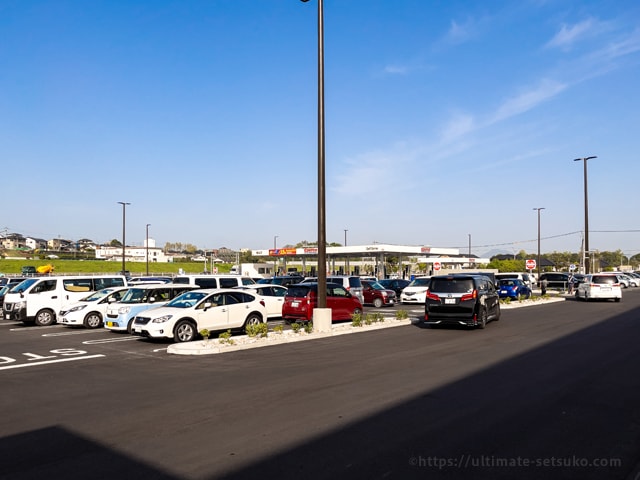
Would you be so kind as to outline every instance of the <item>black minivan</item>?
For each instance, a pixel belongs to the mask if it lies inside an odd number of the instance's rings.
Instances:
[[[429,288],[426,293],[424,323],[432,325],[457,325],[484,328],[488,321],[500,319],[500,306],[498,292],[492,280],[487,276],[476,274],[452,274],[450,275],[432,276]]]

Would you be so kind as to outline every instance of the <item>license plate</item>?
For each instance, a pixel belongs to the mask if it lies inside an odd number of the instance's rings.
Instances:
[[[452,298],[445,298],[445,302],[443,303],[448,304],[454,304],[456,303],[456,299]]]
[[[611,291],[611,287],[601,287],[601,291]]]
[[[142,331],[142,329],[140,328],[134,328],[134,332],[139,333],[143,332]]]
[[[299,302],[297,301],[293,301],[291,304],[292,307],[297,307],[299,306]]]
[[[108,327],[113,327],[115,326],[115,322],[106,322],[106,323]]]
[[[5,319],[10,320],[12,317],[12,315],[8,313],[5,314]]]
[[[506,294],[509,293],[505,290],[501,290],[500,293],[502,294]]]

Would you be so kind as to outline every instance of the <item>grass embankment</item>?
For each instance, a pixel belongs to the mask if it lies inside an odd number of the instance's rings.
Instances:
[[[0,259],[0,274],[11,275],[20,275],[23,266],[33,266],[52,265],[54,269],[53,274],[61,275],[68,274],[114,274],[120,272],[122,268],[122,262],[91,260],[34,260]],[[203,262],[157,263],[149,262],[149,275],[173,275],[178,274],[180,269],[185,273],[190,274],[201,273],[204,268]],[[124,267],[134,275],[146,275],[147,267],[146,262],[126,262]],[[232,264],[217,264],[218,273],[228,273]]]

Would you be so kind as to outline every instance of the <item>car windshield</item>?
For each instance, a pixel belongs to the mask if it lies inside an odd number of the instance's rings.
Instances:
[[[591,283],[598,284],[613,284],[617,283],[616,277],[612,275],[594,275],[591,280]]]
[[[144,303],[148,302],[149,297],[154,296],[154,290],[145,289],[141,288],[130,288],[125,294],[120,301],[120,303],[130,303],[128,304]]]
[[[431,279],[429,278],[416,278],[407,286],[412,287],[429,287]]]
[[[514,279],[504,279],[498,281],[498,285],[502,287],[505,286],[514,286],[519,285],[519,281]]]
[[[191,292],[186,292],[178,296],[165,305],[168,307],[183,308],[189,308],[194,306],[208,295],[206,292],[190,291]]]
[[[18,293],[23,292],[27,289],[32,285],[38,281],[38,280],[39,279],[36,278],[32,279],[27,279],[18,284],[11,288],[10,292],[13,293]]]
[[[441,279],[433,279],[430,287],[431,291],[439,293],[471,293],[474,289],[474,283],[472,279],[468,278],[445,278]]]
[[[81,301],[88,302],[92,302],[97,301],[102,299],[106,296],[115,291],[115,289],[109,288],[92,293],[91,295],[90,295],[82,299]]]
[[[373,289],[380,290],[385,290],[385,289],[380,283],[376,282],[368,282],[368,283]]]
[[[308,294],[311,288],[308,286],[304,286],[297,284],[299,285],[292,285],[288,287],[287,296],[292,297],[306,297]]]

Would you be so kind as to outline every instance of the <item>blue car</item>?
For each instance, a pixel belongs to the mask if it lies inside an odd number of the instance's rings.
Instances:
[[[504,279],[498,281],[497,289],[498,289],[499,298],[509,298],[518,300],[523,299],[527,299],[531,297],[532,293],[531,289],[522,281],[518,279]]]

